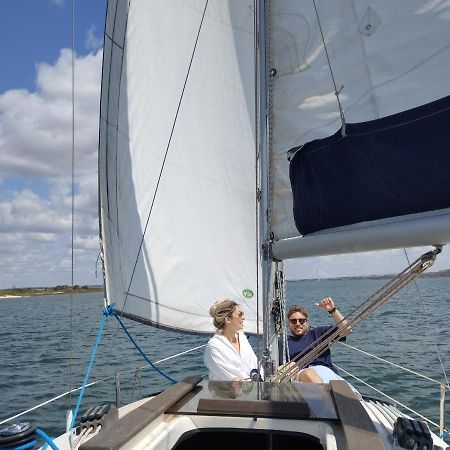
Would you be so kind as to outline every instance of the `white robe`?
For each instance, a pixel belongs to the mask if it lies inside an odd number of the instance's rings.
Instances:
[[[227,381],[235,379],[248,379],[250,376],[250,371],[258,368],[257,358],[244,333],[239,331],[240,354],[222,334],[216,333],[209,341],[205,349],[204,358],[204,362],[209,371],[209,379],[214,380]]]

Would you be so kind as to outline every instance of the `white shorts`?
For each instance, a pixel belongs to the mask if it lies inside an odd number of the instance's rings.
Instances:
[[[321,365],[316,365],[308,367],[308,369],[314,369],[315,371],[319,376],[322,380],[323,383],[328,383],[332,380],[340,380],[347,381],[337,374],[331,369],[325,366]],[[360,395],[358,391],[349,383],[347,382],[353,391],[359,395]],[[300,370],[300,373],[305,370],[307,368]]]

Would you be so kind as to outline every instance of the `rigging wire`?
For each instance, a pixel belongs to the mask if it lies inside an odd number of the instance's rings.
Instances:
[[[73,298],[74,276],[74,214],[75,210],[74,206],[75,188],[75,4],[76,0],[72,0],[72,48],[71,71],[71,96],[72,116],[71,120],[72,130],[72,146],[71,151],[72,155],[71,164],[71,280],[70,303],[70,319],[69,342],[69,392],[72,392],[72,370],[73,348]],[[72,399],[71,394],[68,395],[68,410],[71,410],[72,404]]]
[[[195,42],[181,93],[177,107],[169,138],[164,155],[163,161],[161,165],[155,189],[144,229],[142,235],[128,287],[126,292],[124,302],[120,314],[122,316],[124,311],[135,273],[141,252],[144,240],[147,230],[159,187],[172,140],[179,113],[192,66],[198,43],[200,34],[203,24],[209,0],[206,0],[201,20],[197,33]]]
[[[414,279],[414,284],[421,306],[423,315],[427,324],[427,327],[432,330],[432,334],[433,344],[435,348],[438,359],[443,373],[447,387],[450,391],[450,386],[446,371],[443,362],[437,343],[436,335],[436,331],[434,327],[432,327],[429,321],[427,312],[426,311],[426,306],[421,295],[419,288],[415,280]],[[405,248],[403,249],[406,259],[409,265],[409,258]]]
[[[273,381],[282,381],[290,379],[297,374],[302,368],[306,367],[335,342],[349,334],[350,330],[357,325],[369,315],[381,306],[399,290],[419,275],[433,264],[437,254],[441,253],[441,246],[436,246],[435,250],[427,252],[418,258],[398,275],[387,283],[373,294],[365,301],[351,312],[332,328],[318,339],[309,345],[306,349],[291,360],[291,364],[277,374]]]
[[[346,122],[343,109],[340,100],[340,93],[343,89],[343,85],[338,91],[331,63],[322,28],[315,0],[313,0],[314,7],[316,15],[321,36],[328,64],[330,71],[331,76],[334,87],[336,97],[338,104],[341,121],[341,133],[342,137],[346,137]]]
[[[365,351],[341,341],[336,342],[340,345],[342,345],[378,360],[397,368],[415,375],[433,383],[441,385],[441,381],[436,380],[406,367],[405,367],[383,358]]]

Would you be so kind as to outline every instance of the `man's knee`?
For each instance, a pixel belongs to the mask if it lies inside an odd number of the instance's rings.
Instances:
[[[299,377],[299,381],[303,382],[312,383],[321,383],[323,382],[321,378],[313,368],[307,368],[300,373]]]

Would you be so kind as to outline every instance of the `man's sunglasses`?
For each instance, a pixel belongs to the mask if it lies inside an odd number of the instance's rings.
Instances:
[[[302,319],[289,319],[290,324],[294,325],[298,322],[299,324],[304,325],[307,321],[308,320],[304,318]]]

